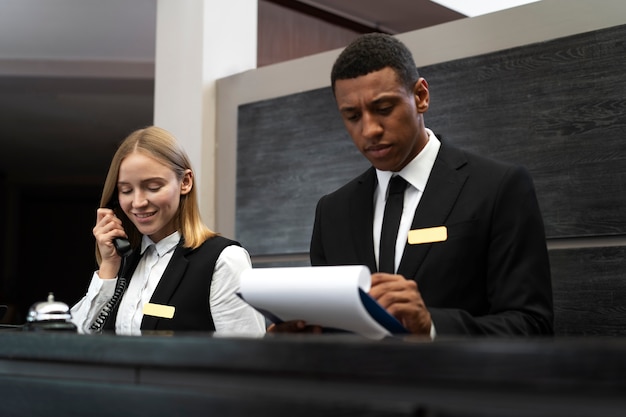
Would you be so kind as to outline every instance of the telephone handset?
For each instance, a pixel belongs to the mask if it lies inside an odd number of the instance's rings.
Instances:
[[[120,275],[113,295],[105,305],[92,323],[89,328],[90,332],[95,333],[100,333],[102,330],[110,314],[116,307],[126,289],[127,281],[124,276]],[[114,238],[113,243],[117,252],[122,258],[122,264],[119,272],[124,271],[124,266],[127,256],[131,254],[132,250],[129,240],[122,238]],[[119,203],[116,198],[113,198],[107,207],[113,210],[119,207]]]
[[[124,238],[114,238],[113,241],[114,246],[119,256],[124,257],[122,258],[129,256],[132,251],[132,249],[129,240],[128,240]]]
[[[119,256],[123,258],[127,257],[132,251],[132,249],[129,240],[124,238],[114,238],[113,241],[114,246]],[[119,207],[119,203],[115,197],[108,205],[108,208],[115,210],[115,208]]]

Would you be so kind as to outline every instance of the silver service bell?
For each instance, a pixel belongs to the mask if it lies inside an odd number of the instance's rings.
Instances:
[[[68,305],[62,302],[55,301],[53,293],[49,293],[47,301],[35,303],[30,307],[26,320],[24,330],[32,331],[43,330],[68,331],[77,331],[76,327],[71,321],[72,316]]]

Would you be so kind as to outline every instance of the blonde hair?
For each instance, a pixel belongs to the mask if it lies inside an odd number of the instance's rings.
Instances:
[[[172,169],[179,180],[182,180],[187,170],[193,171],[188,157],[174,136],[166,130],[155,126],[150,126],[133,132],[121,143],[112,159],[102,192],[100,206],[111,208],[120,219],[127,234],[132,248],[138,247],[142,236],[140,232],[119,206],[117,185],[120,166],[125,157],[136,152],[152,157]],[[184,246],[193,249],[199,247],[202,243],[216,234],[203,223],[199,211],[196,187],[192,186],[190,193],[180,195],[180,203],[176,218],[176,226],[184,240]],[[96,258],[99,265],[101,261],[101,255],[96,243]]]

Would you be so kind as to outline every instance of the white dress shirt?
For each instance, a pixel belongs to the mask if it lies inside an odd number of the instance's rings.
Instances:
[[[234,334],[262,335],[265,331],[265,320],[263,316],[238,297],[236,294],[239,289],[239,278],[242,271],[251,268],[251,261],[248,253],[243,247],[232,245],[224,249],[217,260],[211,283],[209,304],[217,333]],[[143,317],[143,307],[151,298],[167,266],[180,239],[180,234],[176,232],[156,243],[152,242],[148,236],[142,236],[141,249],[142,257],[122,298],[116,319],[115,329],[117,334],[130,335],[141,335],[140,327]],[[95,270],[86,295],[71,309],[72,320],[77,326],[80,333],[89,333],[89,327],[113,294],[118,279],[101,279]]]
[[[415,212],[424,191],[441,145],[439,140],[430,129],[426,129],[429,137],[427,144],[417,156],[399,172],[384,171],[376,170],[378,184],[374,192],[374,212],[373,231],[374,249],[377,265],[379,261],[379,251],[382,224],[386,200],[388,195],[387,191],[390,179],[395,174],[402,176],[408,183],[405,194],[402,214],[397,236],[394,267],[396,272],[402,258]],[[435,324],[431,322],[430,336],[433,340],[436,336]]]
[[[405,191],[403,210],[397,237],[395,254],[394,271],[396,271],[401,260],[415,212],[427,183],[441,144],[431,130],[427,129],[429,139],[426,145],[418,155],[398,173],[376,170],[378,184],[374,192],[374,212],[373,231],[374,249],[377,265],[379,261],[379,251],[381,232],[388,187],[391,177],[395,174],[402,176],[409,184]]]

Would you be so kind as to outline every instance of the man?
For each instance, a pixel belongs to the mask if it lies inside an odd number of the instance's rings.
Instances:
[[[550,270],[543,225],[531,177],[525,169],[471,154],[440,141],[425,125],[424,116],[429,106],[429,87],[425,79],[420,77],[410,51],[394,37],[382,34],[367,34],[358,38],[342,51],[332,68],[331,83],[338,108],[347,130],[356,146],[372,165],[367,171],[336,191],[321,198],[317,206],[310,251],[312,265],[366,264],[373,273],[370,294],[412,333],[422,335],[546,335],[553,334],[553,310]],[[388,272],[378,272],[381,252],[392,248],[393,244],[379,248],[388,187],[391,177],[397,174],[406,180],[402,213],[391,268]]]

